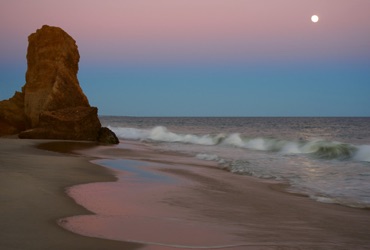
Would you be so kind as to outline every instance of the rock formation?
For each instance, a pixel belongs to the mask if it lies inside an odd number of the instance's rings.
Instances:
[[[97,115],[97,108],[90,106],[87,98],[80,87],[77,77],[79,57],[80,58],[77,46],[75,40],[60,28],[56,27],[44,26],[29,36],[29,44],[27,52],[27,60],[28,68],[26,74],[26,83],[22,89],[22,93],[17,92],[11,99],[0,102],[0,135],[20,133],[19,138],[67,139],[70,140],[103,140],[108,137],[101,136],[101,125]],[[104,134],[108,133],[104,128]],[[110,134],[114,133],[109,130]],[[118,143],[117,139],[114,143]]]
[[[0,136],[7,135],[16,134],[30,127],[27,121],[27,118],[24,112],[24,93],[16,92],[13,97],[7,100],[0,101]]]
[[[42,111],[53,110],[64,108],[81,106],[85,107],[89,107],[88,101],[81,89],[77,77],[79,57],[78,49],[75,40],[60,28],[54,27],[44,26],[36,32],[30,35],[28,39],[29,43],[27,54],[27,61],[28,67],[26,75],[26,83],[24,87],[25,99],[25,112],[31,123],[32,128],[38,126],[39,115]]]
[[[99,130],[98,137],[98,141],[103,143],[110,144],[116,144],[120,141],[119,140],[115,134],[109,129],[105,127],[103,127]]]
[[[97,108],[93,107],[84,107],[80,106],[78,107],[66,108],[53,111],[44,111],[40,113],[38,127],[24,131],[19,134],[19,138],[25,138],[36,139],[38,138],[51,139],[86,140],[94,141],[98,139],[99,131],[101,128],[100,122],[97,115]]]

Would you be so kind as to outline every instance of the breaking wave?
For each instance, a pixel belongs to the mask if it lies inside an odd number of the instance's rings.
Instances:
[[[328,141],[320,139],[306,140],[297,140],[295,141],[260,137],[252,138],[236,133],[227,135],[223,134],[211,135],[205,135],[183,134],[171,132],[166,127],[158,126],[151,129],[145,129],[118,127],[108,127],[115,132],[118,137],[122,139],[137,140],[146,140],[160,142],[181,143],[211,146],[225,146],[241,148],[253,150],[268,151],[275,152],[286,155],[299,154],[309,154],[322,159],[353,160],[370,162],[370,145],[362,145],[358,146],[350,144],[333,141]]]

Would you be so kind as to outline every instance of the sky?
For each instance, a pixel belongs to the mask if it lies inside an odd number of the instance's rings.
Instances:
[[[370,116],[370,0],[62,0],[0,0],[0,100],[8,99],[25,84],[25,73],[27,69],[26,55],[29,35],[46,24],[61,27],[76,40],[81,57],[78,76],[80,84],[91,105],[99,107],[99,115],[142,116]],[[315,14],[319,16],[319,22],[313,23],[310,17]]]

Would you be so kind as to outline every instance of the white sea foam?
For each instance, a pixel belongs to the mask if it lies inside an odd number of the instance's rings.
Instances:
[[[168,142],[173,142],[194,144],[205,145],[213,145],[217,144],[222,137],[222,135],[216,136],[216,137],[208,135],[204,135],[200,136],[191,134],[180,134],[169,131],[166,127],[160,126],[155,127],[151,129],[138,129],[134,128],[114,127],[109,126],[110,129],[115,132],[118,137],[123,139],[140,140],[144,140],[148,139],[153,141]]]
[[[235,133],[230,135],[223,141],[224,144],[237,147],[255,150],[259,150],[264,151],[272,150],[278,146],[279,141],[271,139],[265,138],[243,138],[239,133]]]
[[[217,142],[217,138],[211,137],[213,136],[207,135],[200,136],[189,134],[179,134],[171,132],[166,128],[162,126],[159,126],[154,128],[150,131],[148,139],[155,140],[153,141],[171,142],[175,142],[186,143],[204,145],[215,145]]]
[[[370,145],[362,145],[357,148],[357,152],[355,153],[354,158],[355,160],[360,161],[370,162]]]
[[[120,118],[114,117],[106,119],[105,126],[110,124],[115,126],[108,127],[121,139],[159,142],[151,145],[160,150],[170,150],[183,152],[192,155],[198,159],[217,162],[221,168],[234,173],[290,182],[293,192],[303,193],[320,202],[338,203],[351,206],[370,207],[370,166],[370,141],[368,125],[368,120],[336,119],[271,118],[199,118]],[[165,126],[155,126],[160,124]]]
[[[230,135],[224,140],[223,144],[224,142],[225,144],[234,146],[239,147],[243,147],[245,145],[240,135],[241,134],[235,133],[234,133]]]
[[[284,155],[299,154],[311,154],[320,158],[331,159],[351,159],[357,161],[370,161],[370,145],[364,145],[358,146],[332,141],[327,141],[320,139],[316,139],[305,141],[292,141],[258,137],[259,138],[247,138],[238,133],[233,133],[227,136],[223,134],[211,135],[208,134],[204,135],[182,134],[169,131],[166,127],[158,126],[151,129],[145,129],[118,127],[112,127],[108,127],[115,132],[119,138],[134,140],[148,140],[161,142],[195,144],[195,145],[216,146],[220,144],[224,146],[228,146],[246,149],[277,152]]]
[[[217,155],[213,154],[209,154],[201,153],[199,154],[198,155],[197,153],[196,158],[203,160],[212,161],[219,161],[220,159]]]
[[[294,142],[289,142],[285,144],[280,151],[280,153],[285,155],[294,154],[299,154],[303,153],[298,143]]]
[[[119,138],[133,140],[140,140],[148,137],[149,135],[149,131],[141,129],[133,128],[120,127],[116,127],[108,126],[108,128],[112,130]]]

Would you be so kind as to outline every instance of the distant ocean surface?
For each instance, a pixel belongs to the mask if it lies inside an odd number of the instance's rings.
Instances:
[[[199,117],[195,118],[168,118],[100,116],[103,125],[108,127],[114,131],[121,140],[129,140],[144,141],[151,144],[154,149],[176,151],[204,160],[217,162],[220,168],[230,171],[231,173],[254,176],[259,178],[275,180],[290,184],[289,191],[306,195],[320,202],[335,203],[358,208],[370,208],[370,118],[233,118],[222,117],[218,118]]]

